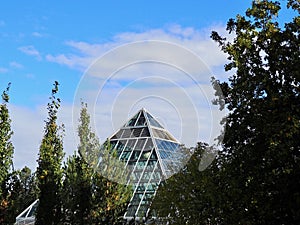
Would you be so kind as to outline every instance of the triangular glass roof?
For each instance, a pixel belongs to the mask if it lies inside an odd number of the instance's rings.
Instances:
[[[33,225],[35,221],[35,214],[37,206],[39,201],[37,200],[36,200],[28,207],[16,217],[16,221],[15,225],[23,225],[27,224],[29,225]]]
[[[109,138],[112,148],[116,151],[118,159],[125,163],[126,170],[130,172],[130,178],[127,183],[131,183],[134,189],[134,193],[124,218],[142,217],[146,216],[152,199],[161,181],[178,172],[185,156],[182,150],[181,145],[155,118],[154,116],[144,109],[141,109],[118,130]]]

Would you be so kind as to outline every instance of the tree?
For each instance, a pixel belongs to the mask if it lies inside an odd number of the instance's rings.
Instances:
[[[103,167],[107,166],[106,162],[113,162],[113,164],[107,165],[110,167],[105,167],[115,170],[110,172],[116,176],[120,176],[121,171],[119,167],[120,163],[114,154],[111,147],[107,141],[101,148],[98,138],[94,132],[93,133],[90,127],[90,116],[88,113],[87,104],[82,103],[78,131],[80,142],[78,149],[81,160],[85,160],[81,164],[88,168],[86,172],[90,174],[91,188],[92,194],[91,199],[92,203],[88,206],[92,207],[90,212],[91,214],[92,224],[117,224],[125,212],[131,196],[131,187],[114,182],[103,176],[104,172]],[[98,161],[100,156],[106,159],[98,163]]]
[[[63,222],[67,224],[80,225],[91,224],[91,213],[93,205],[92,204],[92,177],[93,171],[81,156],[77,154],[75,154],[68,158],[63,169],[64,173],[63,189],[61,193],[63,201],[62,200],[63,218],[64,216]]]
[[[68,158],[63,169],[63,187],[62,196],[63,202],[62,206],[64,215],[64,222],[68,224],[92,224],[92,218],[91,213],[93,208],[92,193],[93,182],[92,184],[93,169],[96,165],[97,154],[100,148],[100,144],[95,134],[91,131],[90,124],[90,117],[87,111],[87,105],[83,103],[81,109],[78,130],[78,135],[80,140],[78,148],[78,152]]]
[[[78,130],[78,134],[80,141],[80,143],[78,147],[78,151],[80,155],[90,166],[94,168],[97,165],[98,161],[99,154],[100,148],[100,143],[98,138],[94,132],[92,132],[90,125],[90,116],[88,112],[87,104],[86,104],[82,102],[81,104],[82,108],[81,109],[79,123]]]
[[[218,224],[217,221],[211,221],[211,214],[216,212],[214,210],[216,206],[215,197],[214,195],[217,191],[215,183],[217,183],[217,178],[216,174],[218,170],[215,160],[205,171],[199,171],[199,163],[203,158],[204,155],[208,153],[214,153],[214,150],[204,143],[199,142],[194,149],[194,152],[190,159],[184,168],[178,173],[161,183],[151,206],[151,210],[156,214],[160,221],[160,223],[167,224],[174,224],[178,225],[185,224]]]
[[[130,200],[132,195],[132,187],[129,185],[125,185],[128,177],[128,172],[125,168],[125,164],[117,158],[116,150],[112,148],[109,140],[107,140],[101,147],[99,162],[94,175],[93,178],[95,190],[93,191],[94,195],[94,203],[95,207],[94,214],[98,216],[96,216],[95,224],[102,224],[111,225],[123,224],[123,217],[127,209]],[[100,198],[103,201],[99,201]]]
[[[9,102],[9,98],[8,91],[9,93],[10,84],[9,83],[7,89],[3,92],[2,97],[2,104],[0,104],[0,223],[9,223],[6,216],[8,208],[10,207],[11,202],[9,202],[9,194],[8,182],[11,172],[13,168],[13,156],[14,148],[11,139],[13,133],[11,129],[11,120],[9,115],[9,111],[7,107],[7,103]]]
[[[245,16],[238,15],[235,19],[230,19],[227,25],[227,30],[235,35],[235,39],[231,42],[222,37],[216,32],[212,32],[212,38],[219,43],[223,51],[228,54],[229,63],[225,66],[225,70],[236,72],[230,77],[228,82],[223,82],[213,79],[213,85],[221,85],[223,96],[217,88],[215,104],[219,104],[222,110],[225,106],[229,111],[228,117],[222,121],[225,127],[225,131],[222,149],[213,164],[199,176],[195,168],[197,160],[193,163],[196,156],[192,156],[190,163],[183,171],[164,183],[157,193],[153,207],[158,209],[158,215],[166,219],[172,224],[234,224],[300,224],[300,138],[300,73],[299,69],[300,57],[300,41],[299,36],[300,16],[300,1],[287,1],[287,6],[296,12],[292,21],[287,23],[282,27],[276,20],[282,5],[277,1],[258,0],[252,2],[252,7],[248,9]]]
[[[220,84],[225,98],[224,106],[230,110],[225,127],[226,131],[223,142],[223,149],[220,159],[223,177],[220,186],[224,187],[222,203],[219,208],[223,213],[222,224],[299,224],[300,220],[300,132],[300,71],[299,67],[300,59],[300,41],[299,37],[300,21],[299,13],[300,9],[300,2],[295,0],[287,0],[287,6],[295,11],[295,16],[292,21],[287,23],[282,27],[277,21],[281,6],[279,1],[256,0],[252,2],[252,7],[248,9],[245,16],[238,15],[235,19],[230,19],[227,25],[227,30],[237,36],[231,43],[213,31],[212,38],[219,43],[223,51],[229,55],[229,62],[225,67],[226,71],[235,70],[234,74],[229,78],[229,82],[213,81]],[[217,102],[223,101],[217,98]]]
[[[37,210],[36,219],[36,225],[57,225],[61,218],[61,202],[60,197],[62,173],[61,165],[64,154],[63,150],[62,129],[63,128],[57,125],[57,113],[60,106],[60,99],[55,97],[58,91],[59,84],[55,80],[54,86],[47,109],[48,109],[48,116],[45,127],[44,132],[44,136],[41,143],[40,148],[38,162],[37,174],[39,193],[39,202]]]
[[[14,171],[13,172],[10,176],[9,182],[9,194],[10,192],[9,198],[10,204],[11,202],[6,218],[10,218],[11,224],[14,224],[15,220],[16,217],[33,202],[37,199],[37,192],[38,194],[36,178],[35,174],[31,172],[29,168],[25,166],[23,169]]]

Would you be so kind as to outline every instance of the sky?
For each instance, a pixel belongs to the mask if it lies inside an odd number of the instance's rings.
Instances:
[[[9,109],[14,133],[12,140],[15,148],[14,165],[17,169],[27,166],[35,170],[47,112],[46,108],[54,81],[60,82],[58,97],[63,101],[59,113],[59,123],[65,124],[64,150],[67,156],[75,152],[78,144],[77,131],[80,100],[87,102],[91,116],[91,126],[102,142],[121,126],[131,116],[143,107],[149,111],[180,141],[188,146],[194,146],[197,141],[212,142],[221,130],[218,126],[220,120],[225,114],[212,105],[213,91],[210,85],[210,77],[214,75],[217,79],[226,80],[229,74],[222,71],[227,57],[210,38],[211,31],[215,30],[230,39],[225,30],[227,20],[243,13],[251,4],[251,0],[171,1],[100,1],[96,0],[82,1],[55,0],[51,1],[21,1],[13,0],[2,2],[0,9],[0,90],[4,90],[11,81]]]

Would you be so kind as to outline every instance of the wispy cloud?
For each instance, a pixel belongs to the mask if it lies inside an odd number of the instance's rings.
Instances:
[[[37,37],[39,38],[44,36],[42,33],[38,32],[34,32],[33,31],[32,36]]]
[[[2,20],[0,20],[0,27],[6,26],[5,25],[6,23]]]
[[[8,69],[3,67],[0,67],[0,73],[3,73],[1,74],[6,73],[8,72]]]
[[[21,64],[14,61],[12,61],[11,63],[10,61],[10,65],[9,63],[10,67],[18,69],[21,69],[25,67]]]
[[[33,56],[38,60],[41,60],[42,58],[40,53],[34,46],[30,45],[28,46],[23,46],[18,48],[20,51],[28,55]]]

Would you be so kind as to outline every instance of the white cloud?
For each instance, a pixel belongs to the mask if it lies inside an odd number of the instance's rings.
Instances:
[[[30,45],[28,46],[23,46],[18,48],[20,51],[28,55],[33,56],[38,60],[41,60],[42,58],[40,53],[37,49],[36,50],[34,46]]]
[[[64,65],[65,65],[71,68],[80,69],[83,71],[97,58],[101,56],[116,47],[127,43],[138,42],[136,41],[154,40],[163,41],[177,44],[186,48],[198,55],[203,61],[203,62],[209,66],[217,66],[224,63],[226,60],[226,56],[220,50],[216,43],[210,39],[210,34],[211,30],[216,30],[224,35],[224,27],[219,26],[198,30],[194,28],[190,27],[185,28],[178,25],[173,25],[163,29],[153,29],[142,32],[126,32],[115,35],[110,42],[104,43],[92,43],[70,41],[66,42],[66,45],[70,46],[72,50],[77,51],[77,54],[72,53],[63,53],[56,55],[48,54],[46,60]],[[138,54],[143,55],[145,52],[143,48],[139,48],[135,53],[128,52],[128,57],[132,54]],[[168,54],[166,52],[162,54]]]
[[[21,106],[9,105],[9,108],[12,121],[12,129],[14,133],[12,137],[12,141],[15,148],[14,159],[14,165],[17,170],[25,166],[29,166],[34,171],[37,166],[37,162],[39,149],[41,141],[43,137],[45,121],[47,117],[47,113],[46,106],[39,106],[33,109]],[[74,134],[73,126],[72,121],[72,111],[73,107],[69,105],[61,106],[58,117],[58,125],[64,123],[66,130],[64,140],[64,150],[67,156],[71,154],[76,150],[76,146]]]
[[[25,166],[29,166],[33,171],[36,167],[36,162],[38,154],[38,150],[43,133],[43,122],[45,118],[45,110],[39,107],[34,109],[29,109],[24,107],[13,105],[9,105],[10,113],[12,121],[12,129],[14,133],[12,137],[12,141],[15,147],[14,160],[15,168],[19,169]]]
[[[8,71],[8,69],[3,67],[0,67],[0,73],[7,73]]]

